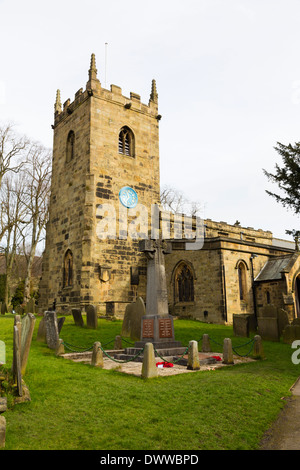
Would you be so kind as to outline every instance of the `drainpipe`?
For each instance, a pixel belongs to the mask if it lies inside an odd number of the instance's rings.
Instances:
[[[254,311],[255,321],[257,325],[257,313],[256,300],[256,296],[254,278],[254,274],[253,259],[257,257],[257,255],[253,254],[251,254],[250,261],[251,265],[251,269],[252,287],[253,299]]]

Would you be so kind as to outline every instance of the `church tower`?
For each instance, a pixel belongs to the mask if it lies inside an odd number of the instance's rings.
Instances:
[[[111,84],[110,90],[103,88],[97,76],[95,57],[92,53],[86,88],[77,90],[73,101],[67,100],[61,105],[60,90],[57,91],[54,116],[53,162],[51,196],[42,274],[39,305],[43,309],[50,308],[55,300],[58,311],[75,307],[84,308],[90,304],[97,305],[98,313],[122,317],[127,304],[139,296],[146,297],[146,259],[138,248],[138,239],[133,235],[147,229],[147,224],[141,224],[141,212],[147,216],[150,228],[151,205],[159,202],[159,129],[158,98],[155,81],[153,81],[148,105],[142,103],[139,95],[131,92],[129,98],[124,96],[120,87]],[[133,205],[125,203],[129,193],[137,198]]]

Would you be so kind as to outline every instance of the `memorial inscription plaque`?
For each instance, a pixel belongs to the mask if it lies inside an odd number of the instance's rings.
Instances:
[[[145,338],[153,338],[154,336],[154,320],[152,319],[144,319],[143,322],[143,326],[142,337]]]
[[[172,338],[172,324],[170,319],[159,319],[159,337],[162,338]]]

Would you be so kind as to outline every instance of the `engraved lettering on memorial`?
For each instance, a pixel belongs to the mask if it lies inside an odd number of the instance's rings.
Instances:
[[[172,338],[172,324],[170,319],[160,319],[159,322],[159,337],[162,338]]]
[[[152,338],[154,335],[154,320],[152,319],[145,319],[143,322],[143,337],[146,338]]]

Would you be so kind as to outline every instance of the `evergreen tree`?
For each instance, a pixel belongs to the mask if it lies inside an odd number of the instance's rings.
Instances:
[[[280,194],[266,190],[267,194],[274,198],[285,207],[292,210],[296,215],[300,215],[300,142],[294,144],[284,145],[278,142],[275,149],[283,159],[283,166],[275,165],[275,172],[273,173],[263,170],[269,181],[277,184],[281,192]],[[300,232],[297,228],[290,230],[286,230],[286,233],[293,236],[296,244],[296,249],[299,249],[298,243]]]

